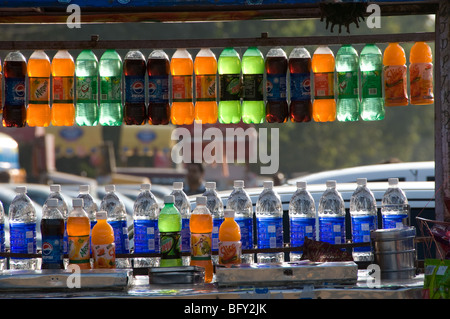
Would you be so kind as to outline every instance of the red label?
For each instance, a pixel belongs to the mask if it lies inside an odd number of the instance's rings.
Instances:
[[[327,73],[315,73],[314,76],[314,88],[315,98],[318,99],[334,99],[334,74],[333,72],[329,72]]]

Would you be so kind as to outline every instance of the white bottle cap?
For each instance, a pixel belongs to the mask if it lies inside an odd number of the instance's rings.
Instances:
[[[207,197],[205,196],[197,196],[196,199],[196,204],[199,205],[206,205],[207,201]]]
[[[108,192],[114,192],[115,190],[115,185],[106,185],[105,187],[105,191]]]
[[[73,207],[83,207],[84,203],[83,199],[81,198],[74,198],[73,201]]]
[[[90,190],[90,186],[88,185],[80,185],[79,188],[79,192],[89,192]]]
[[[264,181],[263,183],[263,187],[266,188],[272,188],[273,186],[273,181]]]
[[[57,184],[52,184],[54,185],[50,185],[50,191],[53,192],[60,192],[61,190],[61,185]]]
[[[336,187],[336,181],[334,180],[327,180],[326,183],[326,187]]]
[[[224,217],[227,218],[234,218],[235,214],[235,211],[231,209],[225,209],[224,212]]]
[[[150,190],[151,188],[151,184],[141,184],[140,189],[143,190]]]
[[[103,220],[107,219],[107,212],[105,211],[100,211],[96,212],[96,219],[99,220]]]
[[[367,178],[357,178],[357,185],[359,185],[363,186],[367,184]]]
[[[244,186],[244,181],[242,180],[235,180],[234,183],[234,187],[236,187],[243,188]]]
[[[173,189],[176,190],[182,190],[183,188],[183,182],[174,182],[173,185]]]
[[[307,184],[307,182],[305,181],[298,181],[296,184],[297,188],[306,188]]]
[[[389,186],[394,186],[398,184],[399,180],[398,178],[389,178],[388,180]]]
[[[48,199],[46,204],[47,204],[48,207],[57,207],[58,205],[58,199],[55,199],[51,198],[53,199]]]
[[[168,195],[164,196],[164,203],[174,203],[175,197],[172,195]]]
[[[16,190],[17,193],[23,194],[27,193],[27,189],[26,186],[17,186],[15,190]]]
[[[205,184],[205,188],[210,188],[215,189],[216,187],[216,182],[206,182]]]

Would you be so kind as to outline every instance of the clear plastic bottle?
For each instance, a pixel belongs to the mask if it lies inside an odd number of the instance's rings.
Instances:
[[[404,192],[399,186],[399,182],[398,178],[389,178],[388,181],[389,186],[382,198],[382,205],[381,209],[382,221],[382,226],[384,229],[395,228],[403,228],[406,222],[405,219],[409,218],[409,206],[407,198]]]
[[[207,203],[206,205],[210,212],[213,218],[212,246],[212,252],[218,252],[219,238],[219,232],[220,226],[224,219],[224,206],[222,201],[218,195],[216,189],[216,182],[205,182],[205,191],[203,194],[207,199]],[[213,255],[212,260],[216,265],[218,261],[218,255]]]
[[[76,112],[75,114],[76,124],[80,126],[97,126],[99,118],[98,95],[98,59],[92,50],[83,50],[78,56],[75,63],[76,91]]]
[[[140,188],[140,193],[136,199],[134,205],[133,219],[134,221],[134,253],[159,253],[159,239],[158,224],[157,224],[159,213],[159,206],[154,195],[151,191],[151,184],[142,184]],[[156,257],[149,258],[143,257],[138,257],[133,259],[134,268],[143,267],[156,267],[159,263],[159,259]]]
[[[257,229],[258,248],[262,249],[267,248],[283,248],[283,215],[282,204],[279,196],[273,188],[273,181],[264,181],[263,186],[264,188],[259,197],[256,203],[255,210]],[[257,259],[258,263],[269,263],[284,262],[284,252],[276,252],[274,253],[257,253]]]
[[[5,226],[5,214],[3,204],[0,200],[0,252],[5,253],[6,251],[6,245]],[[0,270],[5,270],[7,267],[7,258],[5,257],[0,257]]]
[[[289,205],[290,236],[290,243],[291,247],[298,247],[302,246],[306,237],[315,241],[316,231],[316,208],[314,199],[307,189],[307,183],[303,181],[299,181],[297,184],[297,190],[292,196]],[[301,259],[302,253],[301,251],[290,252],[290,261],[297,261]]]
[[[86,212],[88,215],[90,220],[91,228],[92,229],[96,222],[96,212],[98,212],[99,211],[98,206],[96,202],[90,193],[90,186],[88,185],[80,185],[79,188],[79,195],[76,197],[83,199],[83,208]]]
[[[343,198],[336,188],[336,180],[330,180],[326,182],[326,189],[320,199],[318,208],[319,228],[319,235],[320,241],[326,242],[332,244],[344,244],[346,239],[345,228],[345,208]]]
[[[120,126],[123,122],[122,88],[122,61],[120,55],[114,50],[106,50],[101,57],[99,64],[100,88],[100,103],[99,124],[105,126]]]
[[[359,243],[370,242],[370,232],[377,229],[377,205],[373,194],[367,186],[367,178],[357,178],[357,187],[350,200],[350,213],[351,219],[352,239],[353,243]],[[373,261],[373,254],[371,250],[371,246],[365,246],[363,247],[355,247],[353,250],[353,259],[356,261]]]
[[[170,195],[173,195],[175,199],[175,206],[180,213],[182,218],[181,241],[181,251],[184,253],[190,253],[190,236],[189,219],[190,221],[191,208],[189,200],[187,196],[183,190],[183,182],[173,182],[173,190]],[[190,256],[183,256],[183,265],[187,266],[190,262]]]

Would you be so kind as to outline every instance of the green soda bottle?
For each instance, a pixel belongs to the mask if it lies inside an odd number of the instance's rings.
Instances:
[[[239,123],[241,120],[241,89],[242,85],[241,72],[241,63],[240,56],[234,48],[229,47],[224,49],[220,55],[218,61],[219,85],[219,94],[218,117],[220,123],[230,124],[231,123]]]
[[[263,55],[259,49],[255,47],[249,47],[244,54],[242,60],[243,86],[242,121],[247,124],[253,123],[258,124],[264,123],[265,118],[265,107],[263,93],[263,85],[264,83],[263,78],[265,70],[265,63]]]
[[[344,45],[337,51],[336,62],[337,84],[338,99],[337,97],[337,117],[338,121],[358,121],[360,113],[359,104],[359,81],[358,72],[359,60],[357,51],[350,45]]]
[[[98,123],[99,114],[98,105],[98,59],[92,50],[83,50],[78,56],[75,63],[76,89],[76,114],[75,116],[76,124],[80,126],[96,126]]]
[[[100,84],[100,111],[99,124],[105,126],[120,126],[123,121],[122,90],[122,61],[120,55],[114,50],[109,49],[105,51],[100,60],[99,66]]]
[[[158,219],[158,227],[160,234],[160,246],[161,254],[160,267],[165,267],[182,266],[181,249],[181,215],[177,208],[173,205],[175,199],[173,195],[168,195],[164,197],[164,206],[160,212]]]

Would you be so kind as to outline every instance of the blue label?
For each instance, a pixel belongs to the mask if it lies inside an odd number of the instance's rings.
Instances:
[[[128,232],[126,219],[122,221],[108,221],[108,222],[112,227],[114,232],[114,236],[115,248],[117,254],[127,254],[129,253],[129,249]]]
[[[0,224],[0,252],[2,252],[2,253],[6,251],[5,246],[5,233],[4,224]],[[0,257],[0,259],[4,259],[6,257]]]
[[[240,226],[241,236],[242,249],[253,249],[253,218],[244,218],[236,217],[235,220],[238,224]]]
[[[352,230],[352,242],[357,243],[370,242],[370,232],[377,229],[377,216],[351,216]],[[370,252],[372,247],[368,246],[366,247],[354,247],[353,252]]]
[[[190,234],[189,219],[187,219],[183,218],[182,221],[181,240],[182,240],[181,245],[182,252],[190,252],[191,248],[190,247]]]
[[[299,247],[303,245],[305,237],[314,240],[315,238],[316,227],[315,226],[316,222],[315,218],[299,217],[290,217],[290,243],[291,247]]]
[[[64,228],[63,245],[63,250],[64,254],[67,254],[68,252],[68,245],[69,247],[68,241],[67,224],[66,220],[65,222]]]
[[[126,76],[124,77],[125,81],[125,102],[130,103],[145,103],[145,78],[140,76]]]
[[[282,217],[278,217],[274,218],[269,217],[267,218],[262,217],[257,219],[257,240],[258,248],[283,248],[283,222]]]
[[[311,98],[310,75],[310,73],[290,73],[290,83],[291,101],[301,101],[310,100]]]
[[[63,238],[56,236],[43,236],[42,241],[42,259],[43,263],[48,264],[61,264],[64,256],[64,251]]]
[[[21,106],[25,104],[25,94],[26,90],[25,83],[25,78],[4,78],[5,86],[5,104],[12,106]]]
[[[159,252],[159,232],[158,227],[157,220],[134,220],[134,253],[155,253]]]
[[[10,223],[10,244],[12,253],[35,254],[36,252],[36,223]]]
[[[406,214],[383,214],[382,216],[382,220],[383,228],[386,229],[396,228],[400,228],[404,227],[403,220],[408,217],[408,215]]]
[[[148,81],[148,87],[149,103],[168,103],[169,99],[169,75],[165,76],[149,76]]]
[[[332,244],[345,244],[345,217],[319,217],[319,223],[320,241],[326,242]]]
[[[267,99],[269,101],[280,101],[285,100],[287,96],[286,81],[286,75],[284,74],[267,74],[267,81],[266,85]]]
[[[219,237],[219,230],[221,225],[224,220],[223,218],[214,218],[213,221],[212,243],[212,251],[218,251]]]

